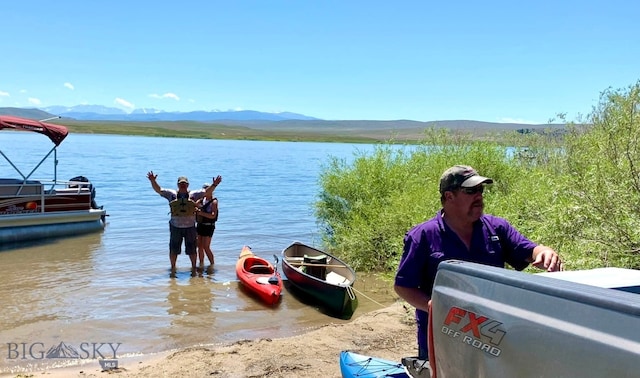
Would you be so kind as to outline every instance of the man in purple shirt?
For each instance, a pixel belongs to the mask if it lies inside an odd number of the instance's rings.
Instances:
[[[441,195],[442,208],[435,217],[414,227],[405,234],[403,253],[395,278],[394,289],[399,296],[416,308],[416,316],[418,335],[419,358],[426,361],[428,354],[427,341],[428,307],[438,265],[442,261],[455,259],[501,267],[507,263],[517,270],[522,270],[530,264],[547,271],[562,270],[562,264],[558,254],[551,248],[534,243],[521,234],[503,218],[483,214],[483,197],[484,185],[493,183],[492,179],[481,176],[472,167],[457,165],[446,170],[441,177],[439,190]]]

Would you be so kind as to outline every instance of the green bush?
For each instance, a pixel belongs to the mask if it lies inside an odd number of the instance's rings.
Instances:
[[[606,90],[601,96],[599,103],[593,110],[583,125],[572,125],[566,140],[567,157],[566,192],[573,206],[569,210],[569,218],[564,231],[567,237],[575,238],[583,250],[581,258],[590,261],[590,265],[630,267],[640,269],[640,82],[623,90]]]
[[[483,175],[493,178],[495,183],[485,192],[485,212],[506,218],[525,235],[536,242],[551,246],[562,254],[569,270],[605,266],[640,268],[640,120],[640,83],[625,90],[604,91],[599,104],[585,122],[569,124],[563,134],[553,131],[502,135],[487,141],[441,129],[428,129],[421,144],[400,146],[392,144],[380,145],[370,154],[358,153],[350,165],[344,160],[332,159],[320,174],[321,194],[316,206],[316,215],[323,228],[323,242],[328,249],[348,262],[357,270],[391,272],[396,268],[401,254],[404,234],[414,225],[433,217],[440,208],[438,186],[441,173],[450,166],[457,164],[471,165]]]
[[[320,200],[316,205],[316,214],[324,228],[323,243],[334,253],[347,260],[357,270],[389,271],[396,268],[402,249],[402,243],[405,232],[414,225],[434,216],[441,206],[438,188],[440,176],[445,169],[456,164],[467,164],[502,183],[510,182],[505,178],[516,174],[511,161],[506,155],[507,148],[492,142],[473,141],[470,136],[454,135],[444,130],[426,130],[423,143],[415,146],[380,145],[370,155],[360,154],[350,165],[339,159],[333,159],[320,175],[321,191]],[[492,190],[507,192],[507,185],[498,184],[487,193],[487,197],[493,197]]]

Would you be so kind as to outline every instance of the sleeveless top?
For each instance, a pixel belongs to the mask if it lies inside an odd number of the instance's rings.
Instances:
[[[207,218],[200,215],[196,215],[196,220],[198,223],[209,224],[215,224],[218,218],[218,214],[216,214],[215,218]],[[204,203],[201,207],[201,211],[205,212],[206,213],[211,214],[213,202],[218,199],[214,196],[211,201],[206,201],[206,199]]]

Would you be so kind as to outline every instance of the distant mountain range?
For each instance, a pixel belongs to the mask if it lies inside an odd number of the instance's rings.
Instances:
[[[53,115],[79,120],[112,121],[139,121],[143,122],[160,121],[211,121],[230,120],[241,121],[254,120],[269,121],[292,120],[317,120],[317,118],[289,112],[273,113],[262,112],[250,110],[232,111],[202,111],[180,112],[167,112],[162,110],[141,108],[128,113],[120,109],[98,105],[77,105],[72,107],[58,106],[52,106],[38,109]]]
[[[127,113],[120,109],[96,105],[80,105],[72,107],[53,106],[40,109],[32,108],[14,108],[8,107],[0,108],[0,115],[8,115],[40,120],[62,117],[61,122],[66,118],[82,121],[161,122],[189,121],[202,122],[212,122],[232,126],[240,126],[258,130],[285,132],[308,132],[338,135],[343,134],[373,136],[386,139],[391,135],[411,136],[418,140],[426,128],[442,128],[471,131],[475,133],[514,131],[524,133],[553,129],[561,133],[565,125],[561,124],[538,124],[500,123],[469,120],[437,120],[424,122],[420,121],[406,120],[381,121],[377,120],[324,120],[289,112],[269,113],[250,110],[238,111],[213,111],[169,112],[152,109],[137,109],[131,113]]]

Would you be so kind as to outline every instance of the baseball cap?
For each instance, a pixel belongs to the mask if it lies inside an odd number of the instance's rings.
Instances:
[[[207,189],[210,185],[211,187],[211,184],[207,182],[208,183],[204,183],[202,186],[203,189]]]
[[[183,182],[189,184],[188,178],[184,176],[180,176],[179,178],[178,176],[178,184]]]
[[[445,191],[452,191],[464,187],[474,187],[480,184],[493,184],[493,179],[482,176],[479,175],[476,170],[469,166],[459,165],[455,165],[444,172],[441,176],[439,190],[442,195]]]

